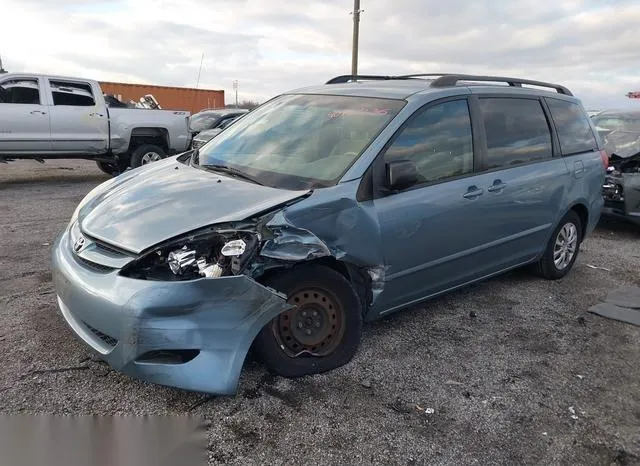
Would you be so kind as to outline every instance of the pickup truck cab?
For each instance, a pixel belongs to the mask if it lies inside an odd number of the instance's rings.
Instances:
[[[112,108],[107,105],[99,82],[87,79],[29,74],[11,74],[0,75],[0,162],[23,158],[42,160],[48,158],[78,158],[95,160],[103,171],[113,174],[187,150],[190,144],[189,118],[191,113],[184,111]]]

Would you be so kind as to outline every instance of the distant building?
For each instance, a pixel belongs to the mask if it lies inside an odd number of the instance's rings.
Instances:
[[[155,98],[163,110],[184,110],[189,111],[193,114],[204,108],[222,108],[225,104],[224,90],[195,89],[197,88],[163,86],[109,82],[99,82],[104,94],[115,97],[122,102],[128,102],[132,100],[138,102],[141,97],[150,94]]]

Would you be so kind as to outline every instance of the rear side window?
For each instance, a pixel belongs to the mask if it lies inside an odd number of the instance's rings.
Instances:
[[[473,172],[473,150],[472,133],[469,109],[466,99],[441,103],[428,107],[411,120],[385,152],[384,158],[385,162],[397,160],[410,160],[415,163],[422,183],[436,182]]]
[[[533,162],[550,158],[553,154],[551,133],[548,122],[541,104],[538,100],[532,99],[497,98],[482,98],[479,102],[486,133],[488,152],[487,156],[488,170]]]
[[[88,84],[71,82],[57,81],[50,81],[50,86],[52,91],[53,103],[57,106],[95,106],[95,100],[92,93],[91,88]]]
[[[587,115],[578,104],[571,102],[558,99],[547,98],[548,105],[557,130],[562,153],[564,155],[569,155],[597,150],[597,142],[589,124]]]

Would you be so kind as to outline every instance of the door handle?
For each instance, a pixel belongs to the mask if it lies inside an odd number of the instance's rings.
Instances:
[[[41,111],[37,110],[33,110],[35,111],[31,111],[30,114],[34,115],[37,114],[46,115],[46,112]]]
[[[493,182],[492,186],[491,186],[486,190],[489,192],[500,192],[505,189],[507,185],[500,180],[498,179]]]
[[[93,112],[95,113],[91,113],[88,115],[92,117],[94,116],[101,117],[105,116],[104,115],[100,113],[97,113]]]
[[[478,197],[483,194],[484,190],[475,186],[470,186],[467,191],[463,196],[464,198],[469,199],[474,199]]]

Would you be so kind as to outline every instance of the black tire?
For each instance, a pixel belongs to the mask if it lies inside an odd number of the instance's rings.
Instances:
[[[554,231],[547,245],[546,250],[536,266],[536,273],[542,277],[551,280],[556,280],[564,277],[571,269],[579,253],[580,245],[582,241],[582,223],[579,217],[575,211],[570,210],[562,219]],[[568,262],[563,267],[558,267],[553,259],[555,254],[559,237],[566,227],[571,231],[575,230],[575,246],[573,254]],[[563,234],[568,233],[565,229]]]
[[[140,167],[140,166],[155,160],[149,160],[149,154],[154,154],[158,156],[158,160],[165,158],[167,155],[165,151],[162,147],[152,144],[142,144],[133,151],[131,155],[131,167],[134,168]],[[152,155],[151,158],[155,158]]]
[[[99,169],[104,173],[111,176],[114,176],[120,173],[120,171],[117,166],[117,165],[107,162],[100,161],[96,161],[96,163]]]
[[[330,371],[348,363],[356,353],[359,345],[363,323],[361,303],[353,287],[341,274],[327,267],[314,265],[299,267],[292,271],[278,275],[266,280],[266,285],[286,294],[290,303],[304,301],[302,305],[280,315],[267,324],[260,332],[254,342],[254,351],[257,357],[262,360],[270,371],[285,377],[293,378]],[[297,356],[292,355],[296,351],[305,351]],[[315,355],[309,354],[312,347]]]

